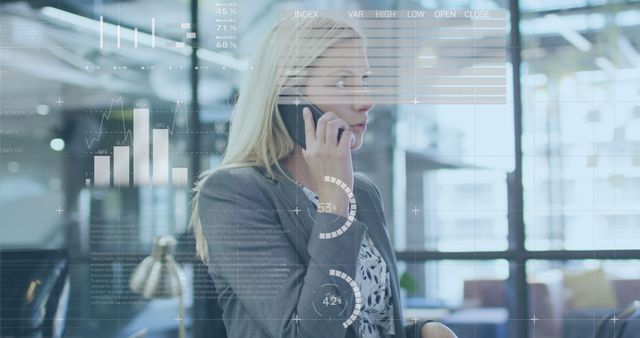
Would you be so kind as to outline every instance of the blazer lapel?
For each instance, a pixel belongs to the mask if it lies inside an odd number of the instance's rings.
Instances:
[[[390,275],[390,279],[392,286],[392,294],[394,310],[396,337],[404,337],[404,328],[401,321],[402,311],[400,304],[399,281],[397,269],[397,263],[394,251],[390,241],[382,211],[383,210],[376,210],[373,198],[363,187],[355,187],[355,192],[357,207],[356,215],[358,219],[368,225],[368,233],[378,250],[385,260]]]
[[[385,260],[387,264],[392,265],[396,263],[392,260],[394,257],[388,234],[385,229],[384,220],[381,219],[382,212],[375,209],[375,204],[372,198],[363,187],[355,187],[355,194],[357,206],[357,210],[356,215],[357,219],[367,224],[370,237]],[[395,269],[390,269],[391,277],[395,277]]]

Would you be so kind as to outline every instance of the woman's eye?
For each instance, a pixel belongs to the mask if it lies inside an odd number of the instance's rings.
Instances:
[[[362,82],[364,87],[367,87],[368,85],[369,76],[363,76],[362,78]]]
[[[336,81],[336,86],[340,88],[342,88],[346,87],[346,81],[344,79],[340,79]]]

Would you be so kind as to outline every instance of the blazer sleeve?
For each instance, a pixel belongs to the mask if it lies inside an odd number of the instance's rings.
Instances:
[[[312,337],[321,332],[324,337],[346,337],[350,327],[342,324],[349,318],[354,307],[354,289],[338,271],[355,278],[357,257],[368,226],[356,219],[341,236],[330,239],[320,239],[320,232],[336,231],[348,220],[344,217],[330,213],[315,213],[315,222],[307,248],[310,258],[308,265],[304,264],[293,245],[284,232],[268,193],[255,176],[235,173],[230,170],[219,170],[208,177],[199,193],[199,214],[208,245],[209,254],[208,269],[213,279],[223,279],[229,290],[219,290],[221,296],[229,294],[242,304],[247,313],[245,318],[237,318],[256,322],[272,337]],[[323,300],[330,294],[350,305],[341,313],[322,309]]]

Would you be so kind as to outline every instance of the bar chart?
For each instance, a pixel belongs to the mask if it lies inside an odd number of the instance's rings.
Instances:
[[[191,30],[192,24],[189,22],[185,22],[166,24],[165,26],[172,30],[169,32],[165,32],[170,38],[157,36],[157,21],[155,17],[151,17],[150,22],[149,32],[140,31],[137,27],[130,28],[121,26],[120,24],[116,24],[105,22],[104,16],[100,16],[98,21],[99,45],[100,50],[105,49],[105,36],[112,39],[115,38],[115,46],[118,50],[122,45],[121,40],[125,40],[133,43],[134,48],[138,48],[139,43],[152,48],[156,48],[158,41],[161,47],[172,48],[185,48],[187,45],[185,41],[196,39],[196,33]]]
[[[134,108],[133,113],[132,146],[115,145],[111,154],[102,154],[93,156],[93,186],[100,187],[107,187],[111,186],[122,187],[151,185],[162,186],[186,187],[188,183],[188,167],[170,167],[170,160],[169,137],[171,131],[167,128],[150,128],[150,113],[148,108]],[[87,178],[84,182],[86,186],[91,186],[91,179]]]

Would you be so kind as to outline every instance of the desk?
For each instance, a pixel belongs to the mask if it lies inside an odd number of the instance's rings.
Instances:
[[[431,320],[440,321],[449,315],[451,311],[445,308],[404,308],[403,311],[404,318],[406,323],[412,323],[416,321],[425,320]]]
[[[178,298],[171,299],[156,299],[148,301],[143,310],[122,329],[117,336],[117,338],[128,338],[135,333],[142,329],[148,329],[145,338],[173,338],[178,337]],[[185,321],[187,337],[191,337],[192,318],[189,311],[187,311]]]
[[[460,337],[491,338],[504,338],[508,337],[507,329],[508,313],[507,309],[503,308],[476,308],[472,309],[467,309],[456,312],[445,318],[442,322],[449,327]]]

